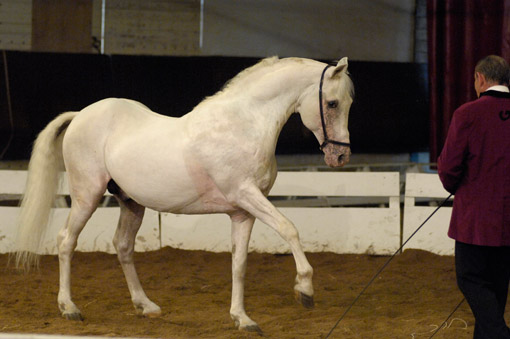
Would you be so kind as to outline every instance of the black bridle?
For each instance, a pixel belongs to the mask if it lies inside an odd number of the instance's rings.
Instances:
[[[319,98],[320,114],[323,132],[324,140],[322,144],[320,145],[320,149],[323,150],[323,149],[328,143],[343,146],[348,147],[352,146],[350,145],[352,144],[329,139],[327,134],[325,121],[323,109],[322,94],[322,90],[324,78],[326,71],[332,65],[327,65],[324,69],[321,75],[319,90]]]

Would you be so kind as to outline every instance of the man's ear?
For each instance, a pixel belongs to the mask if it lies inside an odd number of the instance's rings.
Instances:
[[[337,64],[331,76],[331,78],[339,76],[344,73],[347,73],[348,63],[348,59],[347,57],[343,57]]]
[[[487,84],[487,80],[484,74],[480,72],[476,72],[477,78],[478,83],[479,81],[480,88]]]

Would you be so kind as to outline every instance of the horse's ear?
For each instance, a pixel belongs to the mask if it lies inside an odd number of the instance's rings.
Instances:
[[[343,57],[337,64],[333,72],[331,77],[339,76],[344,73],[347,73],[348,63],[348,59],[347,57]]]

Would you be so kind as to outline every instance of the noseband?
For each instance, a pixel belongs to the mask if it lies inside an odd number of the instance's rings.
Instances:
[[[350,147],[350,143],[347,143],[333,140],[329,139],[326,131],[326,127],[323,109],[322,94],[322,90],[324,78],[326,71],[332,65],[327,65],[324,69],[321,76],[319,90],[319,96],[320,114],[323,132],[324,140],[320,147],[321,151],[328,144],[333,144],[341,146]]]

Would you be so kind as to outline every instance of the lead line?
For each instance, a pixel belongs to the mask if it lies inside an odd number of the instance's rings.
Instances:
[[[438,333],[442,328],[448,321],[459,308],[465,300],[465,298],[463,298],[460,302],[450,314],[446,319],[435,331],[429,338],[430,339],[434,337],[436,333]]]
[[[397,253],[401,252],[403,248],[409,241],[425,224],[450,198],[454,194],[450,194],[446,199],[439,204],[439,205],[423,223],[422,223],[400,247],[386,262],[378,271],[365,287],[362,290],[346,310],[335,324],[330,331],[326,336],[325,339],[329,338],[329,337],[338,325],[358,300],[364,293],[368,288],[395,257]]]

